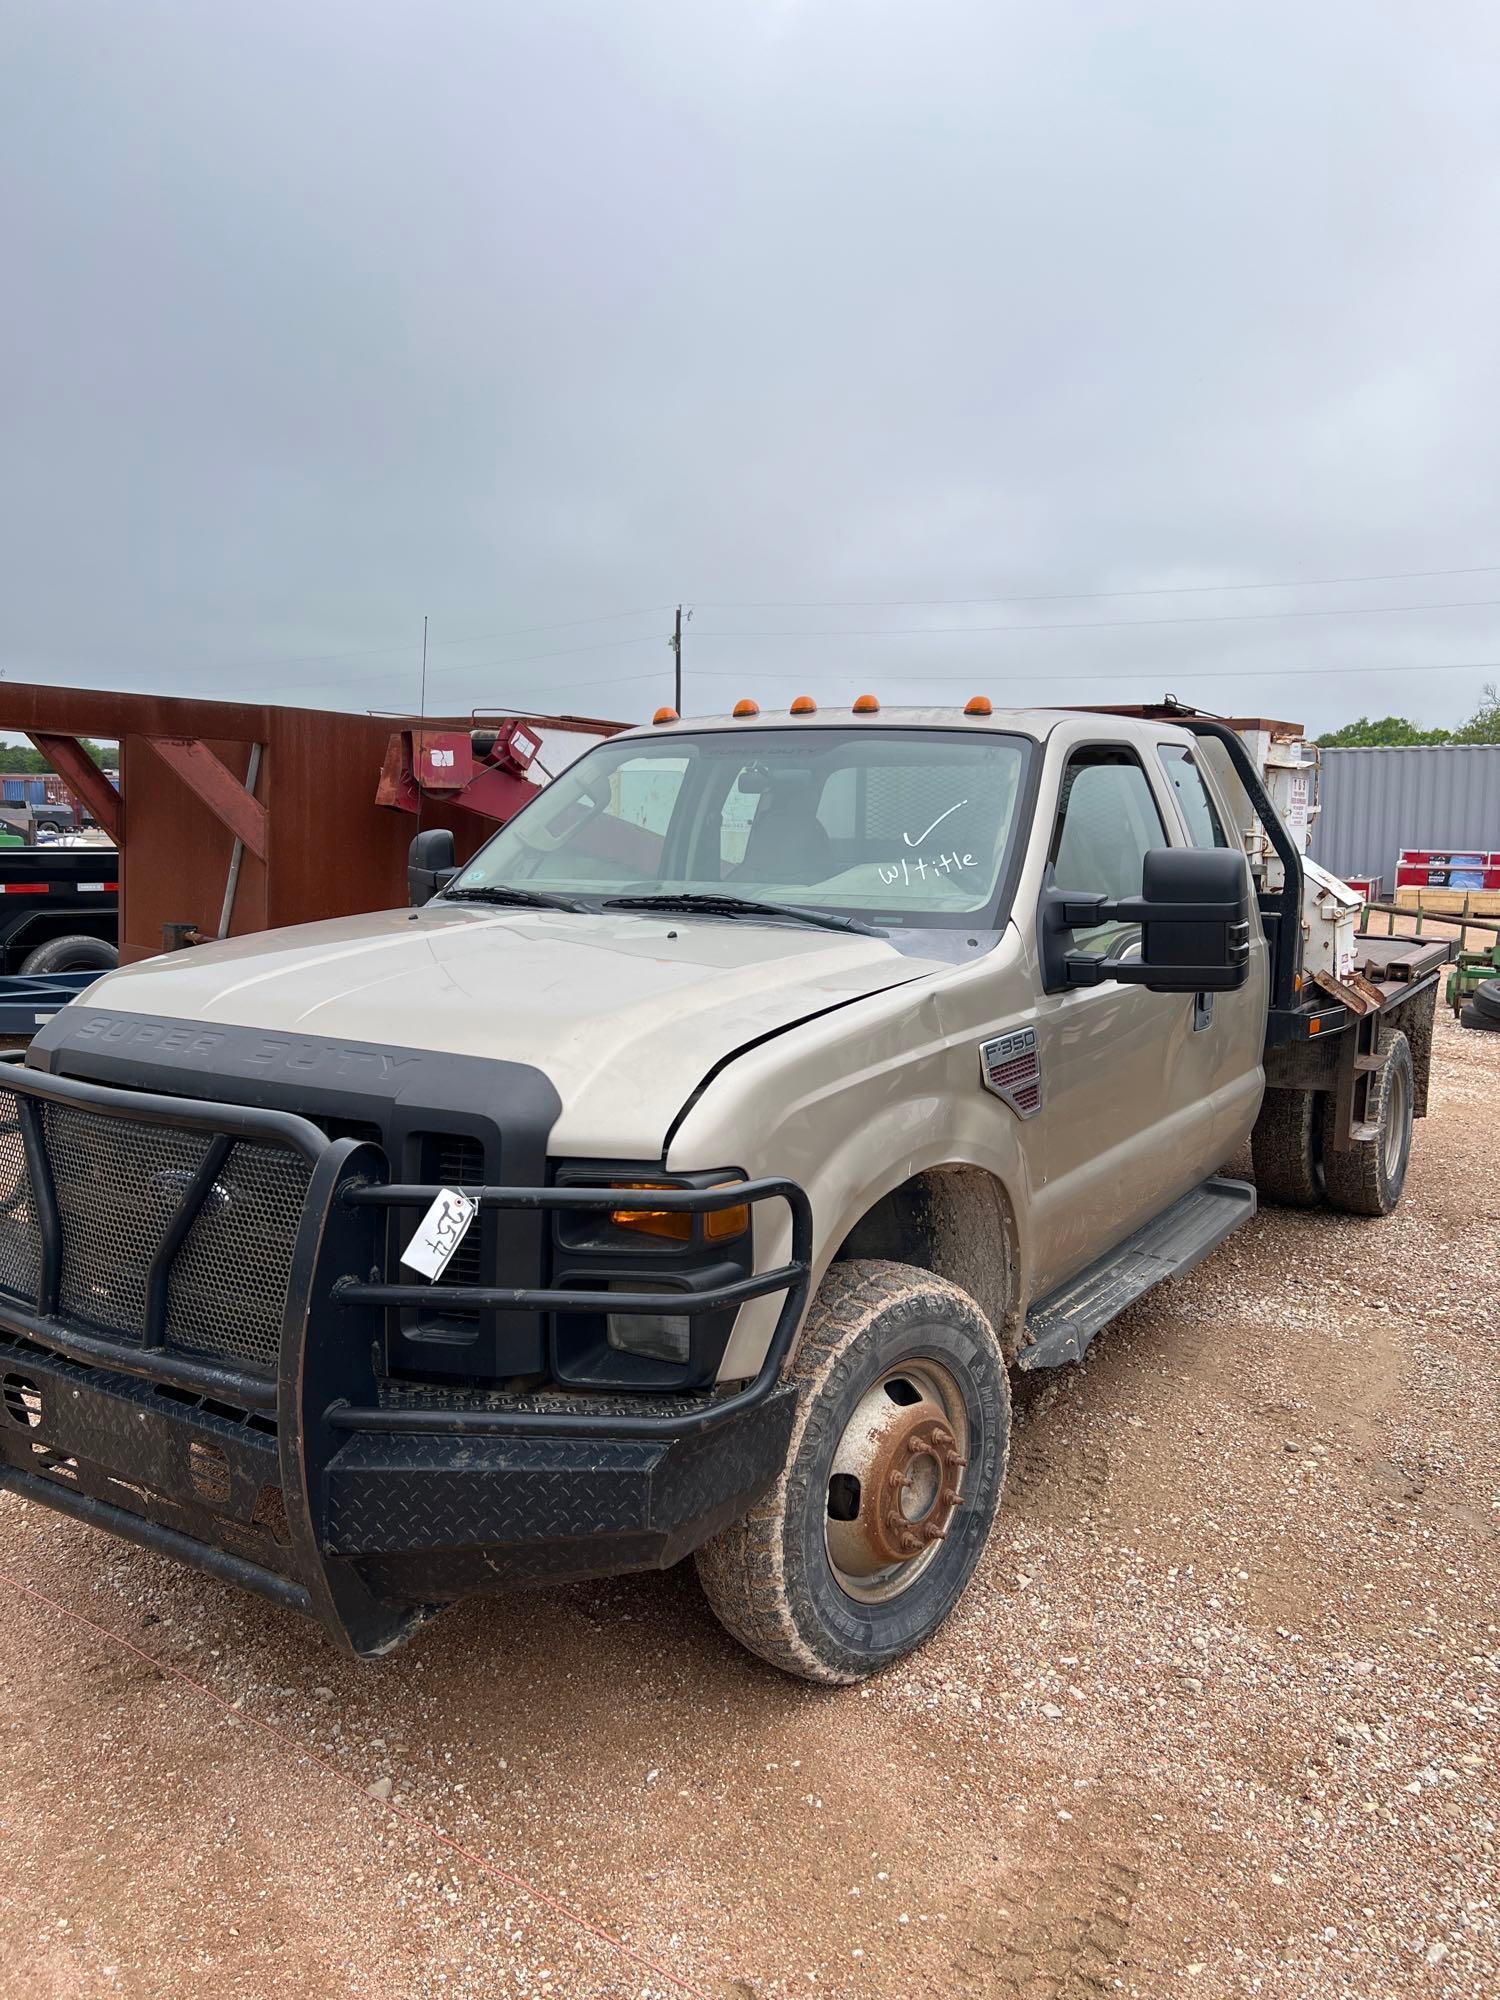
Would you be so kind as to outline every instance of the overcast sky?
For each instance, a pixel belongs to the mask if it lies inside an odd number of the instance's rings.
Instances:
[[[4,1],[0,6],[0,665],[8,677],[363,708],[414,708],[423,614],[431,615],[430,709],[515,706],[637,718],[670,695],[670,606],[688,603],[687,709],[815,695],[1091,701],[1179,695],[1225,711],[1289,715],[1320,729],[1363,711],[1457,720],[1500,666],[1500,300],[1500,16],[1491,4],[1028,5],[991,0],[484,0]]]

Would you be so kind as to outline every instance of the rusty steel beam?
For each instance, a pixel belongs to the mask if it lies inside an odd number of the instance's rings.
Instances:
[[[265,739],[268,710],[261,704],[73,688],[18,682],[0,683],[0,728],[118,739],[131,734],[176,736],[251,742]]]
[[[120,838],[121,801],[119,793],[75,736],[36,732],[27,732],[32,743],[73,795],[118,845]]]
[[[187,738],[210,741],[270,742],[279,723],[284,727],[300,718],[316,727],[323,724],[329,712],[216,699],[71,688],[14,681],[0,681],[0,728],[119,739],[129,735]],[[491,712],[478,710],[472,715],[416,717],[400,710],[351,718],[333,711],[341,719],[369,723],[372,735],[411,727],[467,731]],[[523,719],[561,730],[612,733],[630,725],[603,719],[527,712]]]
[[[267,854],[267,811],[200,739],[163,736],[146,736],[151,748],[253,855],[264,862]]]

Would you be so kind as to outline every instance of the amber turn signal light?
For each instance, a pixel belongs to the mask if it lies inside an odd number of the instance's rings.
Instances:
[[[752,699],[748,698],[742,698],[735,703],[732,713],[734,717],[751,717],[759,714],[759,704]]]
[[[689,1242],[692,1236],[693,1215],[687,1211],[617,1209],[609,1212],[609,1220],[616,1227],[674,1242]],[[749,1204],[740,1203],[704,1214],[704,1234],[707,1241],[722,1243],[744,1234],[750,1226]],[[619,1184],[633,1191],[650,1192],[656,1190],[660,1184],[646,1183]]]
[[[992,701],[985,695],[976,695],[971,697],[965,706],[964,713],[968,715],[983,716],[990,716],[993,712]]]
[[[655,711],[652,720],[655,725],[667,724],[679,720],[678,712],[671,706],[662,706]]]
[[[704,1218],[705,1236],[710,1242],[721,1242],[731,1240],[745,1233],[750,1225],[750,1205],[741,1203],[707,1213]]]
[[[816,712],[816,702],[810,695],[800,695],[791,702],[789,712],[794,715],[812,714]]]
[[[856,698],[852,704],[852,712],[859,714],[879,712],[880,706],[878,698],[872,694],[863,694]]]

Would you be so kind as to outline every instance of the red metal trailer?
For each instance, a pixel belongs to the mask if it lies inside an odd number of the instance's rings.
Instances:
[[[407,719],[245,703],[0,682],[0,729],[24,732],[120,850],[120,946],[122,963],[156,954],[169,942],[232,935],[397,905],[405,901],[407,849],[417,826],[448,826],[464,859],[576,750],[625,726],[611,721],[565,716],[508,716],[475,734],[475,718]],[[119,740],[120,788],[112,786],[77,740],[82,736]],[[433,762],[433,749],[450,752],[452,763]],[[527,756],[523,736],[539,746]]]
[[[1492,892],[1500,890],[1500,851],[1461,850],[1402,850],[1397,858],[1396,887],[1426,887],[1480,890]]]

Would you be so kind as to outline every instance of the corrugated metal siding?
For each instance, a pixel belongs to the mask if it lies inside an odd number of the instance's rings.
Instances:
[[[1500,850],[1500,746],[1451,745],[1426,747],[1330,748],[1321,751],[1321,814],[1310,841],[1313,857],[1337,875],[1381,875],[1386,894],[1393,890],[1397,854],[1402,848]]]

